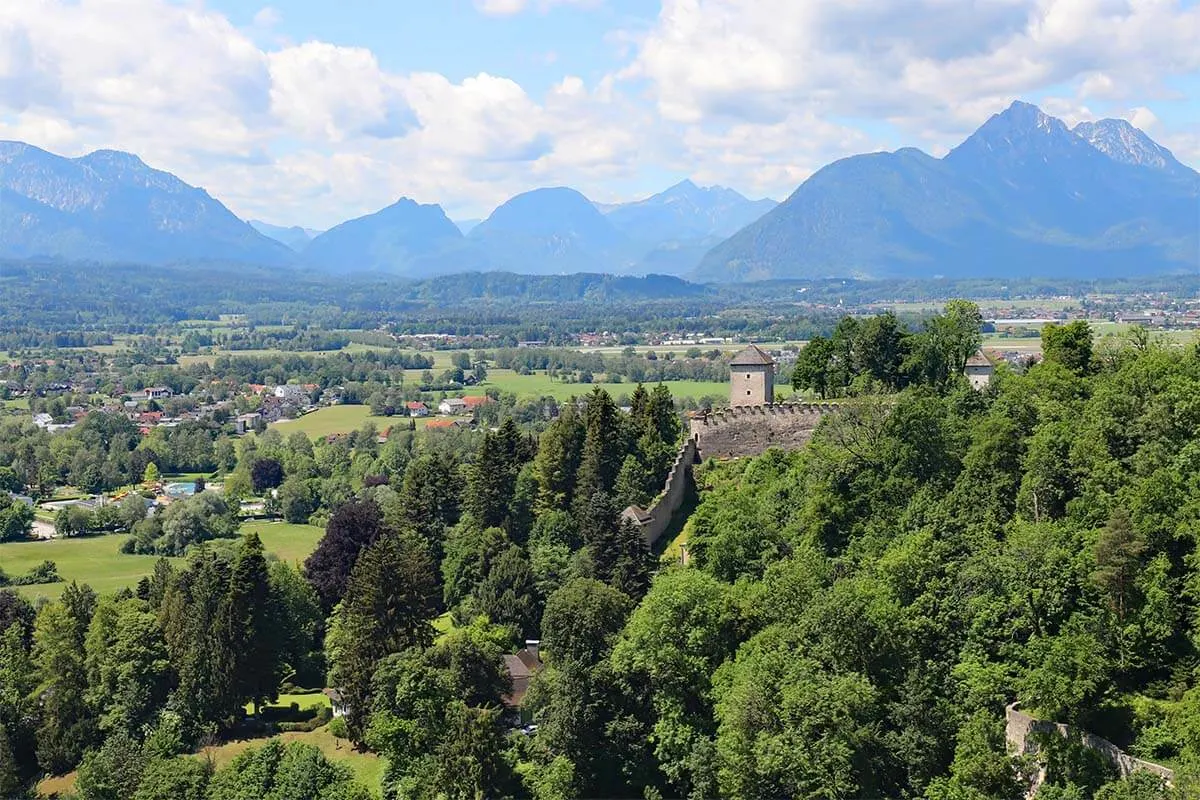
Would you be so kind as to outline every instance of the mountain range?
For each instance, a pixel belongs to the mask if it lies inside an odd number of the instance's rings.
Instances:
[[[692,277],[700,280],[723,281],[840,276],[887,277],[964,277],[1038,274],[1055,277],[1108,276],[1160,273],[1200,268],[1200,175],[1126,121],[1108,119],[1071,128],[1034,106],[1019,102],[993,117],[940,160],[912,148],[845,158],[818,171],[777,207],[706,253]]]
[[[135,155],[104,149],[79,158],[65,158],[20,142],[0,142],[0,255],[10,257],[50,256],[70,260],[121,261],[152,263],[191,260],[238,260],[270,265],[290,264],[294,256],[284,245],[257,232],[202,189],[192,187],[171,174],[150,168]]]
[[[258,220],[251,219],[247,221],[258,232],[285,245],[295,252],[303,250],[313,238],[321,234],[321,231],[297,226],[285,226],[275,225]]]
[[[214,260],[297,267],[339,274],[375,273],[409,278],[497,270],[539,275],[585,272],[683,275],[708,282],[831,277],[962,277],[1030,275],[1065,277],[1161,274],[1200,267],[1200,175],[1127,121],[1107,119],[1069,127],[1031,105],[1019,102],[993,117],[941,159],[912,148],[848,157],[821,168],[782,202],[749,199],[730,189],[684,181],[642,201],[614,204],[595,203],[570,187],[539,188],[516,196],[497,207],[487,219],[451,221],[440,207],[403,198],[380,211],[347,221],[324,232],[241,220],[210,195],[123,152],[100,151],[78,158],[64,158],[26,144],[0,141],[0,257],[156,263]]]

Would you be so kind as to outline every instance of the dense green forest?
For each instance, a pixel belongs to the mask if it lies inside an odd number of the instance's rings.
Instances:
[[[565,344],[580,331],[648,332],[685,331],[786,340],[807,339],[815,333],[829,333],[844,311],[869,304],[938,301],[959,297],[1008,299],[1082,296],[1092,294],[1194,296],[1200,289],[1200,279],[1187,275],[1099,281],[1028,279],[986,280],[866,280],[832,279],[716,285],[693,284],[670,276],[622,276],[591,274],[528,276],[505,273],[474,273],[411,281],[369,276],[332,277],[302,270],[207,262],[156,266],[35,261],[0,261],[0,350],[108,344],[117,335],[155,335],[183,320],[214,320],[224,314],[242,314],[251,325],[295,324],[312,329],[245,336],[223,344],[231,348],[330,349],[344,340],[362,341],[362,333],[385,328],[400,334],[450,333],[461,336],[487,336],[506,346],[533,339]]]
[[[560,408],[551,423],[522,427],[510,416],[482,434],[394,438],[379,446],[372,432],[324,444],[269,433],[215,450],[233,497],[277,488],[284,514],[327,514],[324,539],[301,568],[269,560],[255,536],[238,538],[222,501],[207,492],[133,524],[130,550],[186,557],[113,598],[70,585],[60,601],[33,606],[12,591],[0,591],[0,797],[21,797],[39,776],[76,769],[79,800],[359,799],[367,796],[342,767],[311,748],[270,739],[219,769],[191,753],[208,742],[281,730],[261,710],[287,687],[337,687],[345,713],[335,724],[346,743],[384,756],[383,798],[739,798],[1019,800],[1044,768],[1041,800],[1190,800],[1200,794],[1200,526],[1200,352],[1134,335],[1123,348],[1095,349],[1086,323],[1047,328],[1044,362],[1018,370],[1001,366],[985,391],[971,391],[956,369],[978,343],[977,308],[954,303],[914,331],[888,315],[836,325],[824,360],[811,356],[797,382],[820,376],[841,399],[805,450],[697,466],[698,503],[683,530],[687,561],[655,558],[619,509],[657,495],[684,432],[666,385],[634,389],[627,414],[601,389]],[[1145,772],[1120,781],[1110,763],[1071,739],[1045,738],[1040,762],[1008,753],[1002,720],[1013,701],[1030,714],[1103,736],[1133,755],[1175,769],[1174,787]],[[89,424],[44,446],[78,437],[106,448],[93,468],[136,472],[132,433]],[[501,658],[537,638],[545,666],[532,678],[517,723],[503,702],[514,688]],[[2,458],[24,457],[16,443]]]

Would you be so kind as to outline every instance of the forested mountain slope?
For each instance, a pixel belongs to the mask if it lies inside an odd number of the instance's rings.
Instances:
[[[1059,337],[1046,362],[1019,376],[1003,369],[988,392],[905,390],[890,403],[858,400],[827,420],[808,450],[704,468],[703,501],[690,523],[694,573],[659,578],[625,630],[635,648],[613,651],[614,668],[636,648],[657,714],[658,750],[694,782],[711,781],[723,796],[1022,798],[1021,764],[1004,758],[1000,719],[1005,704],[1017,699],[1037,715],[1098,732],[1142,758],[1178,764],[1176,797],[1195,797],[1200,787],[1200,682],[1196,679],[1200,577],[1197,550],[1200,431],[1200,361],[1195,350],[1144,349],[1092,354],[1086,337]],[[1038,797],[1166,798],[1162,790],[1136,794],[1096,789],[1115,776],[1084,752],[1060,753]],[[715,754],[713,771],[686,756],[702,743]],[[691,744],[668,753],[667,741]]]

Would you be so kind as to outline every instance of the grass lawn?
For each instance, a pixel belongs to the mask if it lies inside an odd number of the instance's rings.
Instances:
[[[214,476],[214,473],[198,472],[185,472],[183,473],[171,473],[160,475],[161,479],[166,482],[193,482],[199,478],[203,478],[207,481],[212,480]]]
[[[254,532],[258,534],[263,543],[265,552],[276,554],[281,560],[295,563],[302,562],[315,549],[318,542],[324,534],[324,529],[316,526],[275,522],[253,522],[242,525],[241,530],[245,532]]]
[[[16,587],[18,592],[30,599],[40,596],[55,600],[72,580],[88,584],[100,594],[109,594],[125,587],[134,587],[141,578],[152,573],[157,556],[121,554],[118,549],[127,536],[117,535],[0,544],[0,567],[11,576],[22,574],[46,560],[55,561],[63,581],[58,583]],[[258,532],[266,550],[289,562],[302,562],[312,551],[323,534],[323,529],[314,526],[256,522],[245,525],[241,530]],[[182,559],[171,559],[173,563],[182,563]]]
[[[407,418],[402,416],[391,417],[373,416],[368,405],[336,405],[325,407],[294,420],[283,420],[273,423],[269,426],[276,429],[285,437],[295,431],[302,431],[312,438],[318,438],[330,435],[348,433],[362,428],[367,421],[373,422],[378,430],[382,431],[401,423],[407,423]]]
[[[0,544],[0,567],[11,576],[22,574],[46,560],[54,561],[63,580],[59,583],[16,587],[18,592],[30,599],[40,596],[55,599],[72,580],[88,584],[100,594],[109,594],[127,586],[132,587],[143,577],[152,573],[157,556],[120,554],[119,547],[127,537],[123,535],[103,536]]]
[[[263,710],[278,709],[287,710],[293,702],[302,712],[309,709],[317,709],[331,705],[329,698],[321,692],[306,692],[308,693],[280,694],[276,702],[266,706]],[[253,713],[253,703],[246,703],[246,713]]]
[[[29,399],[26,397],[22,397],[3,401],[3,407],[7,409],[21,411],[21,410],[28,411],[30,407],[29,404]]]
[[[579,383],[564,383],[548,376],[543,372],[527,375],[520,375],[511,370],[495,369],[488,372],[487,380],[480,386],[466,390],[466,394],[482,395],[489,388],[496,388],[505,393],[514,393],[521,399],[550,396],[563,400],[588,394],[598,385],[615,398],[632,393],[636,387],[636,382],[583,384]],[[680,398],[689,397],[698,399],[705,396],[728,397],[729,386],[727,382],[685,381],[664,382],[673,395]],[[654,384],[646,384],[651,389]]]

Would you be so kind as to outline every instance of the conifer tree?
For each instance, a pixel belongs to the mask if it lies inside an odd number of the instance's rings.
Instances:
[[[610,492],[614,486],[627,450],[618,409],[609,394],[598,387],[589,395],[585,419],[585,435],[577,481],[574,502],[576,510],[582,512],[589,504],[592,496],[598,492]]]
[[[404,510],[403,522],[405,527],[417,532],[425,540],[432,558],[437,561],[440,557],[442,540],[446,529],[458,521],[460,509],[460,494],[457,463],[452,457],[442,454],[427,454],[411,460],[406,468],[400,492],[401,506]]]
[[[475,461],[470,467],[468,482],[463,502],[463,510],[471,516],[476,524],[484,528],[502,526],[506,519],[515,488],[516,475],[507,445],[499,433],[488,432],[484,437]]]
[[[224,724],[239,706],[233,689],[231,670],[233,660],[220,623],[222,610],[228,591],[228,565],[205,546],[192,553],[186,570],[176,576],[166,594],[159,613],[170,660],[177,673],[177,684],[171,698],[170,705],[183,718],[188,736],[198,736],[210,727]]]
[[[585,439],[586,429],[574,403],[568,403],[563,408],[558,418],[548,426],[539,439],[538,453],[534,461],[534,470],[540,489],[538,508],[539,513],[568,508],[572,502]]]
[[[362,553],[351,574],[345,596],[335,614],[327,640],[328,659],[331,667],[330,679],[342,692],[347,708],[347,726],[353,741],[362,741],[371,702],[371,680],[378,662],[388,655],[412,647],[427,647],[434,639],[431,621],[436,614],[437,583],[426,548],[420,539],[410,534],[387,533]]]
[[[231,669],[232,690],[239,701],[253,702],[257,708],[265,700],[277,697],[279,651],[282,632],[276,629],[275,598],[271,590],[268,570],[261,541],[256,533],[248,533],[241,542],[232,567],[228,592],[221,613],[222,635],[232,660]]]

